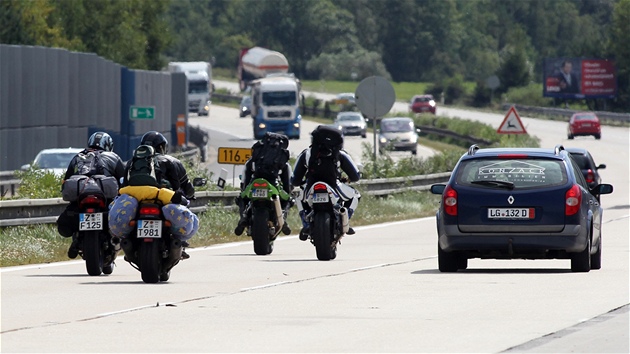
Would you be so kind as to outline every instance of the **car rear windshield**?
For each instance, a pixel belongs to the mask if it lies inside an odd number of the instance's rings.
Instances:
[[[511,182],[514,189],[539,188],[565,184],[567,181],[567,176],[564,163],[560,160],[524,158],[505,159],[495,158],[485,158],[483,159],[475,159],[462,161],[457,173],[457,183],[463,185],[468,185],[483,188],[487,188],[495,183],[506,185],[502,182]]]
[[[577,120],[597,120],[597,117],[591,114],[583,114],[581,115],[576,115],[575,118]]]
[[[406,132],[413,131],[414,127],[413,121],[404,119],[402,120],[381,120],[381,130],[384,132]]]
[[[414,102],[416,103],[423,102],[428,102],[432,100],[432,98],[430,97],[423,96],[425,97],[419,97],[415,98]]]

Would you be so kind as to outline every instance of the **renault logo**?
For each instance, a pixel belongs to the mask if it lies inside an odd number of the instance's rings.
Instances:
[[[514,197],[511,195],[510,195],[507,200],[510,205],[512,205],[514,202]]]

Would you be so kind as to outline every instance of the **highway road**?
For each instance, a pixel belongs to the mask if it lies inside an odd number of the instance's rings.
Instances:
[[[293,235],[279,238],[271,256],[254,256],[252,242],[245,238],[241,242],[189,250],[192,257],[174,268],[168,283],[143,284],[137,271],[120,259],[111,276],[89,277],[82,261],[1,268],[1,352],[441,352],[571,352],[626,353],[630,352],[628,303],[630,298],[629,263],[630,207],[629,128],[604,127],[601,141],[589,137],[566,141],[566,123],[524,118],[529,133],[540,137],[542,146],[566,145],[587,147],[598,162],[608,164],[601,172],[603,180],[614,185],[614,194],[603,196],[604,212],[602,270],[572,274],[569,260],[470,260],[468,270],[448,274],[437,271],[435,219],[431,217],[356,228],[356,235],[344,237],[335,261],[317,262],[314,247]],[[190,119],[214,127],[226,143],[251,146],[251,128],[245,129],[248,118],[239,118],[235,110],[213,106],[210,117]],[[499,125],[503,116],[440,108],[440,112]],[[298,150],[309,144],[305,136],[290,143]],[[218,113],[234,115],[227,127]]]

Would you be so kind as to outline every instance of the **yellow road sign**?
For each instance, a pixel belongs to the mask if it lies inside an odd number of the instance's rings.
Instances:
[[[218,148],[218,163],[223,164],[228,164],[243,165],[251,156],[252,152],[252,148],[239,148],[223,147]]]

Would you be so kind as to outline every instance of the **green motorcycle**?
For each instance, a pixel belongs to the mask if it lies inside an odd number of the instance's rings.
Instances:
[[[285,219],[291,196],[282,189],[275,186],[263,178],[256,178],[242,191],[241,198],[246,199],[250,201],[245,212],[251,216],[248,233],[252,238],[254,246],[254,250],[257,255],[267,255],[272,253],[274,241],[283,229]],[[287,208],[283,210],[281,200],[286,202]]]

